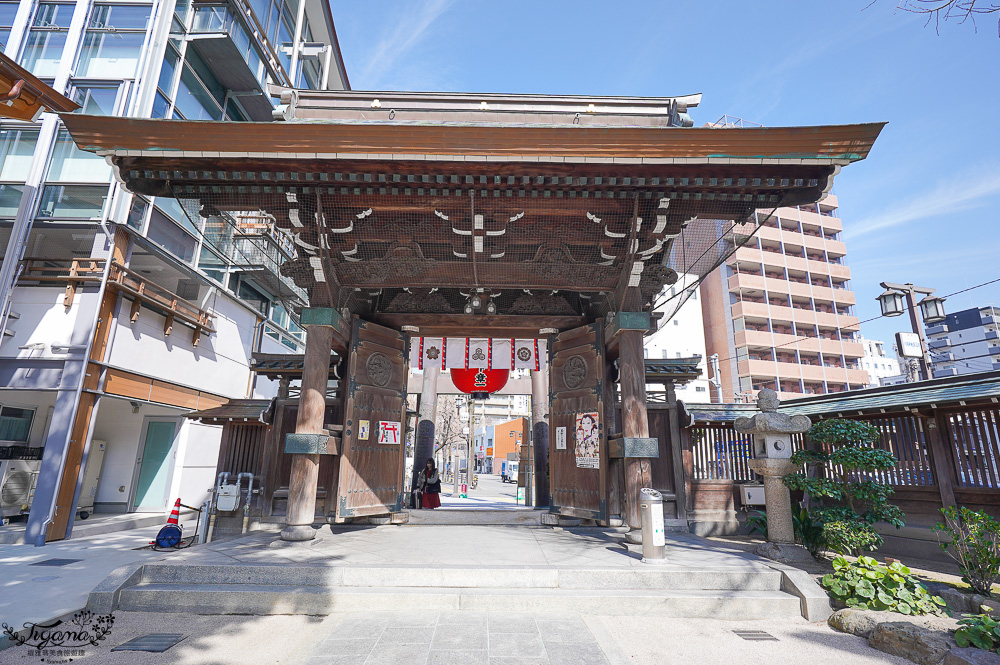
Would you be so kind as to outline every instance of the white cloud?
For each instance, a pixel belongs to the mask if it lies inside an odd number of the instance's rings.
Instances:
[[[369,90],[384,89],[383,82],[395,72],[405,60],[406,55],[424,40],[433,24],[453,4],[454,0],[430,0],[429,2],[408,4],[408,11],[400,12],[395,21],[375,46],[359,78]]]
[[[986,205],[988,197],[1000,194],[1000,165],[992,165],[988,167],[970,170],[962,174],[938,182],[936,186],[928,192],[886,208],[881,212],[856,220],[844,233],[845,239],[854,239],[867,234],[888,229],[924,219],[948,215]]]

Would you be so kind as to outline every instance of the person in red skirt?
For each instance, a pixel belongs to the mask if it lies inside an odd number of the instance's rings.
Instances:
[[[433,509],[441,506],[440,498],[441,484],[437,469],[433,457],[426,460],[425,468],[419,473],[417,486],[422,491],[422,507],[426,509]]]

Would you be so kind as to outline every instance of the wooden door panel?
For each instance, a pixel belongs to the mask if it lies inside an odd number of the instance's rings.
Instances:
[[[604,348],[601,324],[592,324],[558,334],[549,345],[550,415],[550,512],[568,516],[601,520],[607,520],[606,483],[608,465],[607,450],[608,425],[604,420]],[[595,460],[584,456],[578,459],[577,440],[578,418],[583,414],[594,414],[591,420],[596,420],[597,454]],[[565,435],[565,447],[560,448],[562,435]],[[585,428],[587,424],[585,417],[581,423]],[[597,467],[587,466],[596,463]]]
[[[336,513],[338,519],[371,515],[384,515],[401,509],[406,398],[406,381],[408,370],[407,337],[403,333],[368,322],[355,319],[346,379],[348,386],[346,391]],[[398,443],[380,443],[381,422],[398,424]],[[367,429],[363,430],[363,421],[367,421]]]

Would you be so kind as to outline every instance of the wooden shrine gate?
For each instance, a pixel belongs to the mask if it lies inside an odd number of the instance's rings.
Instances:
[[[567,516],[604,521],[608,519],[607,492],[608,465],[607,432],[604,405],[605,359],[602,324],[598,322],[566,331],[554,336],[549,346],[550,424],[549,466],[550,470],[550,511]]]
[[[372,515],[382,515],[401,510],[402,504],[405,445],[404,439],[408,366],[408,336],[404,333],[355,318],[353,325],[352,340],[347,365],[345,403],[336,506],[336,520]]]

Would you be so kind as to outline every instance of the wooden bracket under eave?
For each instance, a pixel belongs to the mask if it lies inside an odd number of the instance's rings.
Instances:
[[[171,334],[174,321],[174,313],[170,313],[166,315],[163,331],[165,336],[169,336]]]

